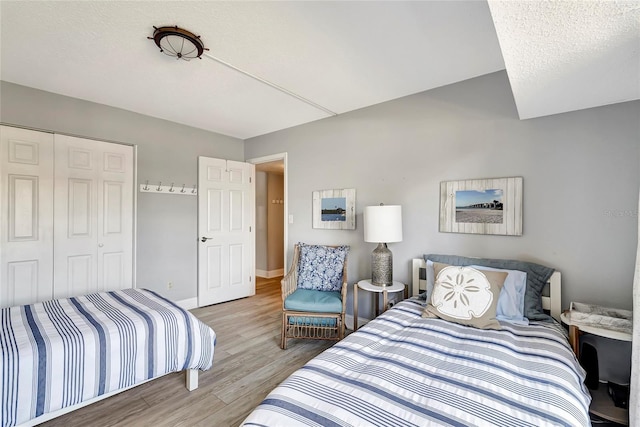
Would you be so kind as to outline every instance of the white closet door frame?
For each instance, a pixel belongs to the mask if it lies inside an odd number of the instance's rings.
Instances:
[[[137,147],[129,145],[87,139],[10,126],[0,126],[0,307],[26,304],[95,291],[135,287],[137,194],[135,190],[137,178]],[[66,199],[70,189],[74,196],[80,195],[84,192],[88,199],[76,198],[71,202],[92,212],[107,212],[106,216],[75,225],[85,226],[84,232],[93,233],[96,238],[93,253],[77,254],[76,260],[82,261],[83,257],[92,257],[95,264],[85,262],[84,266],[90,265],[91,275],[85,270],[85,280],[80,289],[74,289],[65,283],[56,293],[55,287],[56,273],[63,271],[68,275],[70,266],[56,267],[56,242],[65,242],[65,236],[59,234],[60,224],[56,217],[56,208],[68,213],[70,202]],[[56,185],[60,166],[69,162],[69,147],[74,149],[80,167],[75,169],[85,172],[71,174],[71,181],[65,181],[62,192]],[[124,249],[118,243],[117,234],[125,235]],[[63,154],[56,147],[56,140],[62,148]],[[94,175],[88,170],[90,165],[94,166]],[[114,212],[127,213],[119,218]],[[65,227],[64,234],[70,235]],[[63,175],[70,175],[67,170]]]

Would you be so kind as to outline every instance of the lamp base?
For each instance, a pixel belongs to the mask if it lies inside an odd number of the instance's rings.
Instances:
[[[371,257],[372,277],[371,284],[378,286],[385,286],[392,285],[392,270],[393,266],[392,257],[392,253],[387,247],[386,243],[379,243],[375,250],[373,251]]]

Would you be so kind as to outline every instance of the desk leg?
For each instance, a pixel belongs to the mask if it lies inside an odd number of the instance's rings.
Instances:
[[[353,330],[357,332],[358,326],[358,300],[357,293],[358,287],[357,283],[354,284],[353,293],[353,299],[354,297],[353,304]]]
[[[579,337],[580,333],[578,327],[570,324],[569,329],[569,337],[570,343],[575,354],[578,359],[579,359]]]

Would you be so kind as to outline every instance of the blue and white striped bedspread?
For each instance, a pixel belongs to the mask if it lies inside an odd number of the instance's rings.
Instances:
[[[400,303],[312,360],[272,391],[244,422],[244,426],[430,426],[583,426],[590,425],[588,414],[590,397],[583,383],[585,373],[576,360],[559,325],[534,324],[527,326],[504,324],[502,330],[480,330],[436,319],[421,319],[422,305],[417,300],[411,299]]]
[[[206,370],[212,366],[215,340],[215,332],[191,314],[149,290],[126,289],[118,291],[50,301],[36,304],[2,309],[0,344],[3,368],[0,372],[2,426],[12,426],[53,411],[79,403],[100,395],[131,386],[166,373],[190,369]]]

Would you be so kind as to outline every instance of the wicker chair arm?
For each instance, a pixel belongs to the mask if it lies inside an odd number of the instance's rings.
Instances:
[[[347,278],[347,260],[345,257],[343,268],[343,276],[342,274],[343,282],[341,291],[342,307],[342,314],[344,315],[346,312],[347,291],[348,287]]]
[[[297,287],[297,271],[289,271],[283,278],[281,281],[282,292],[282,296],[283,300],[295,291]]]
[[[297,287],[297,272],[299,257],[299,248],[296,244],[294,251],[294,256],[289,270],[285,276],[281,280],[281,287],[283,308],[284,310],[284,303],[285,299],[295,291]]]
[[[342,312],[343,316],[346,312],[347,294],[348,283],[347,285],[346,275],[345,274],[341,292],[342,308]]]

